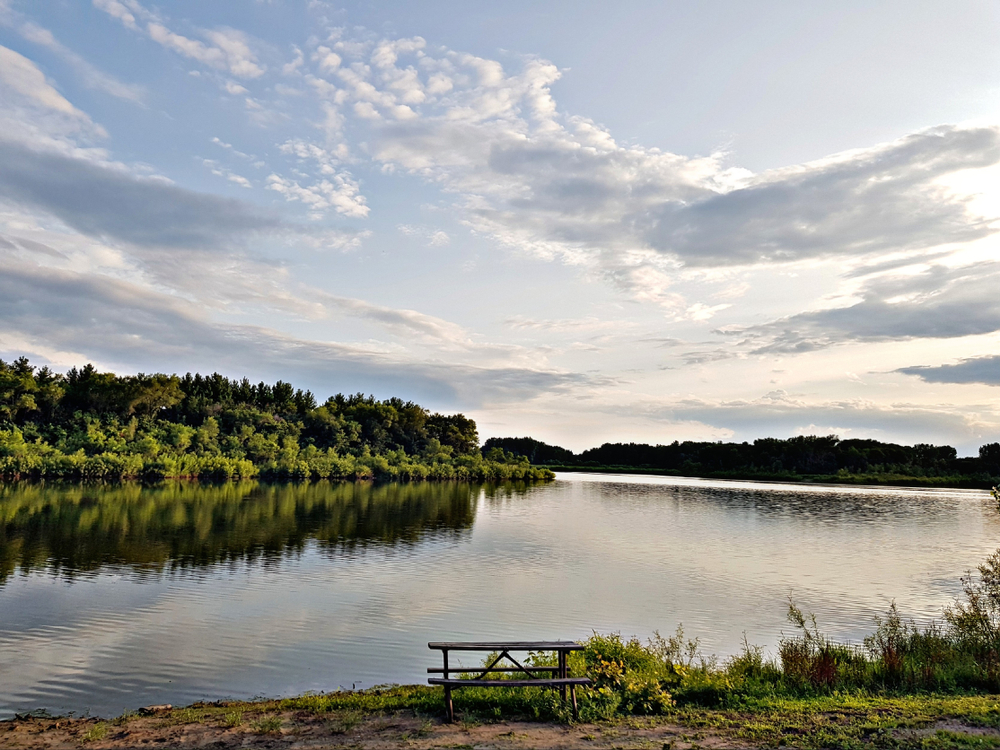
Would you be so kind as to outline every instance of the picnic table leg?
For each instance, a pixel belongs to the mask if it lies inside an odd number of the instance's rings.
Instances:
[[[579,720],[579,716],[576,696],[575,685],[570,685],[570,691],[572,702],[572,708],[574,720]]]
[[[452,690],[450,685],[444,685],[444,693],[448,723],[454,723],[454,711],[452,697]],[[447,681],[449,674],[448,649],[442,649],[443,661],[443,676]]]
[[[565,651],[560,650],[558,654],[559,678],[567,678],[567,660]],[[561,697],[564,704],[567,697],[565,684],[560,686]]]

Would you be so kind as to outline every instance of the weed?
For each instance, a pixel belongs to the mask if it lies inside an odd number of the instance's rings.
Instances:
[[[120,715],[112,720],[111,723],[116,726],[125,726],[131,719],[137,718],[138,714],[135,710],[126,710]]]
[[[251,724],[252,730],[257,734],[267,734],[280,732],[284,722],[282,717],[275,715],[268,715],[266,714],[261,716]]]
[[[223,724],[228,727],[237,727],[243,724],[243,710],[234,710],[225,713],[223,716]]]
[[[81,737],[82,742],[88,742],[99,741],[107,736],[109,729],[109,724],[106,722],[98,722],[85,732]]]
[[[357,710],[349,710],[341,713],[331,720],[328,725],[332,734],[344,734],[350,731],[363,720],[363,714]]]

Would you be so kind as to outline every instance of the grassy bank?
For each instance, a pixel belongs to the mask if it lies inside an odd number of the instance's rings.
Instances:
[[[154,455],[142,455],[127,444],[118,452],[107,451],[87,453],[82,449],[69,453],[41,442],[27,443],[22,433],[16,429],[9,431],[0,430],[0,481],[43,480],[70,481],[107,481],[183,479],[222,481],[259,478],[268,481],[315,481],[319,480],[401,482],[424,481],[504,482],[509,481],[547,481],[555,477],[549,468],[531,466],[528,462],[514,457],[485,459],[478,452],[454,457],[448,451],[430,455],[409,455],[403,449],[374,453],[364,449],[356,454],[312,447],[290,449],[285,456],[254,461],[241,454],[174,452],[159,449]]]
[[[533,747],[698,750],[706,748],[778,747],[907,750],[963,750],[1000,747],[1000,695],[951,696],[933,695],[898,696],[836,695],[807,698],[769,698],[736,708],[674,707],[656,716],[621,716],[577,723],[539,719],[508,703],[500,691],[456,692],[461,717],[453,726],[443,723],[441,690],[424,686],[397,686],[356,692],[342,692],[265,701],[198,704],[183,708],[153,708],[108,719],[59,719],[29,716],[0,724],[0,748],[57,747],[111,748],[144,746],[242,748],[285,747],[416,748]]]

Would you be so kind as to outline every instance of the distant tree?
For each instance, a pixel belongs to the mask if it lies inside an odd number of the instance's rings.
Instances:
[[[477,452],[479,448],[479,438],[476,423],[462,414],[447,415],[433,414],[427,419],[427,432],[429,436],[438,440],[444,445],[452,447],[457,455],[463,455]]]
[[[131,392],[129,402],[129,412],[142,415],[154,415],[165,409],[179,404],[185,398],[180,386],[180,380],[176,375],[170,376],[161,374],[147,375],[141,373],[129,380]]]
[[[517,456],[524,456],[532,463],[573,463],[576,457],[572,451],[558,446],[551,445],[529,437],[493,437],[484,442],[482,450],[485,457],[490,457],[492,450],[497,449],[511,453]]]

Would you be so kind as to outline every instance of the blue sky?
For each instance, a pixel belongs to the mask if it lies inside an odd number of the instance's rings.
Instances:
[[[1000,244],[1000,46],[1000,8],[994,3],[509,3],[145,2],[122,0],[0,2],[0,353],[62,368],[88,361],[115,371],[207,371],[293,381],[323,397],[339,391],[396,395],[477,418],[482,435],[530,435],[578,450],[609,440],[740,439],[814,433],[957,445],[964,454],[1000,437]]]

